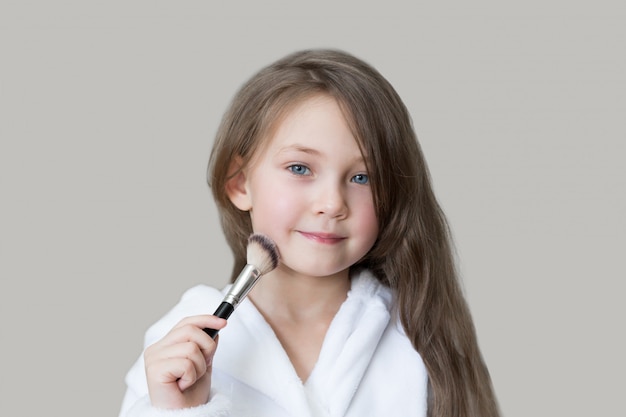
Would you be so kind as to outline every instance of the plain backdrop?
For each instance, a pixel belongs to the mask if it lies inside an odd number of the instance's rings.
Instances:
[[[622,1],[537,1],[397,2],[193,1],[0,1],[0,338],[0,416],[117,416],[125,388],[124,374],[141,353],[144,330],[176,303],[184,290],[200,282],[222,287],[230,274],[232,258],[222,236],[204,174],[216,126],[235,91],[257,70],[292,51],[327,46],[348,51],[377,67],[395,87],[410,110],[433,177],[435,190],[453,229],[464,286],[503,413],[507,417],[617,415],[623,412],[625,360],[624,254],[626,247],[626,154],[626,11]]]

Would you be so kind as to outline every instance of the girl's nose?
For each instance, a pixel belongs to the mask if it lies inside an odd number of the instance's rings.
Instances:
[[[315,201],[314,211],[318,214],[322,214],[332,218],[342,219],[346,217],[348,213],[348,207],[345,195],[345,190],[339,185],[327,185],[320,188]]]

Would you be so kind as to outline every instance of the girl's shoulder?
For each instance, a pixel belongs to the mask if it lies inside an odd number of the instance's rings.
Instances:
[[[188,316],[192,316],[204,314],[213,314],[214,311],[221,302],[223,300],[224,294],[223,290],[210,286],[204,284],[200,284],[192,287],[184,291],[178,302],[171,311],[173,313],[182,318]]]
[[[175,306],[172,308],[148,329],[145,336],[145,347],[159,340],[172,328],[181,320],[187,317],[204,314],[212,314],[221,302],[224,296],[222,290],[206,285],[202,284],[186,289]]]
[[[351,280],[351,289],[350,287],[349,297],[370,301],[371,300],[377,300],[387,310],[391,311],[393,307],[393,291],[387,286],[381,283],[381,282],[370,270],[364,269],[354,273]]]
[[[414,350],[404,328],[401,323],[397,309],[395,292],[388,286],[383,284],[373,273],[368,270],[361,270],[353,276],[351,291],[349,296],[360,298],[364,302],[370,304],[375,303],[380,305],[380,307],[386,309],[390,316],[389,324],[386,330],[386,338],[391,339],[403,345],[410,354],[415,354]]]
[[[224,296],[224,290],[203,284],[199,284],[186,290],[181,297],[180,304],[188,304],[192,306],[199,304],[204,306],[206,309],[206,302],[221,302]]]
[[[370,306],[375,305],[381,310],[386,310],[389,316],[389,324],[386,330],[387,337],[399,338],[408,340],[406,333],[400,321],[396,304],[396,295],[393,289],[382,283],[370,270],[362,270],[353,275],[349,297],[355,299]]]

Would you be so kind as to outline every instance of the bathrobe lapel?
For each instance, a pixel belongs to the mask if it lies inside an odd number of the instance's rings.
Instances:
[[[330,326],[315,369],[307,382],[307,386],[331,417],[337,417],[345,415],[353,397],[359,386],[368,367],[380,340],[390,320],[389,310],[391,299],[389,291],[383,288],[369,273],[364,272],[353,279],[352,287],[347,299],[342,306]]]
[[[228,374],[267,396],[287,411],[288,415],[307,417],[312,417],[308,405],[303,386],[282,346],[269,325],[250,301],[246,299],[239,305],[237,313],[231,318],[234,322],[221,331],[222,335],[216,355],[219,355],[220,370]],[[228,330],[233,328],[232,335]]]

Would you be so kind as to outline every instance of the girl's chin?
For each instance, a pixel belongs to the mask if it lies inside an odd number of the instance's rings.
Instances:
[[[293,277],[322,278],[338,278],[348,276],[349,268],[325,268],[318,265],[307,265],[291,266],[281,263],[277,270],[285,274]]]

